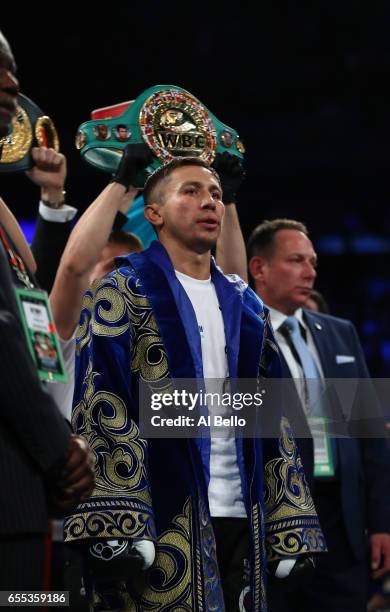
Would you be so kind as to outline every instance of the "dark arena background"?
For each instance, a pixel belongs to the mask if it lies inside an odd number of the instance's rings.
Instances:
[[[228,2],[188,3],[150,1],[146,2],[110,3],[99,9],[92,3],[23,6],[18,2],[3,8],[1,28],[10,41],[15,55],[22,92],[33,99],[55,122],[68,163],[67,200],[81,211],[94,199],[109,177],[83,163],[73,143],[78,125],[89,118],[92,109],[135,98],[148,87],[161,83],[179,85],[194,94],[222,121],[238,131],[245,145],[247,178],[240,195],[239,212],[245,236],[263,219],[286,216],[304,221],[310,229],[319,257],[317,288],[324,294],[334,315],[349,318],[357,325],[373,377],[389,377],[390,368],[390,231],[389,182],[390,158],[389,141],[390,3],[373,1],[365,5],[348,0],[332,1],[272,3],[242,2],[230,8]],[[23,174],[1,178],[1,194],[21,221],[35,220],[39,192]]]

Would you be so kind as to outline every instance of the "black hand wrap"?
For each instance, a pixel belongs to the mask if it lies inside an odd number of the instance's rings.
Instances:
[[[310,580],[315,570],[316,564],[315,557],[311,555],[303,555],[297,559],[295,564],[292,568],[289,574],[284,578],[277,578],[275,574],[280,561],[274,561],[267,564],[268,581],[273,584],[277,584],[279,589],[286,590],[295,589],[301,585],[307,584]]]
[[[93,577],[97,582],[101,583],[126,580],[135,573],[139,572],[143,569],[144,560],[137,550],[133,549],[133,541],[130,539],[101,539],[96,541],[88,546],[88,568]]]
[[[225,205],[233,203],[236,203],[237,193],[245,177],[245,171],[243,167],[242,160],[235,155],[231,155],[225,151],[223,154],[217,154],[213,164],[213,167],[217,172],[220,178],[223,194],[223,201]]]
[[[116,182],[122,184],[127,190],[133,183],[135,178],[139,172],[147,167],[154,159],[152,152],[146,144],[142,143],[136,144],[128,144],[124,150],[122,158],[115,174],[113,175],[112,182]]]

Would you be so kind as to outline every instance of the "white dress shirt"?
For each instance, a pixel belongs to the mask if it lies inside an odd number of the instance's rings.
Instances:
[[[302,368],[291,349],[284,335],[279,331],[281,326],[287,318],[287,315],[271,307],[269,307],[272,326],[274,330],[277,343],[286,361],[292,377],[296,386],[298,394],[303,404],[305,403],[305,382]],[[305,331],[306,335],[306,343],[311,353],[318,368],[321,378],[324,379],[323,371],[319,355],[311,333],[309,329],[304,321],[302,308],[299,308],[294,314]]]

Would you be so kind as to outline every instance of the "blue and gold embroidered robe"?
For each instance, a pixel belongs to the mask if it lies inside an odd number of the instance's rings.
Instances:
[[[168,255],[161,243],[153,242],[149,250],[128,256],[118,270],[95,282],[85,296],[77,338],[77,359],[73,422],[74,429],[86,438],[96,455],[97,479],[94,492],[65,522],[66,541],[105,537],[152,539],[156,546],[156,559],[151,569],[143,573],[143,580],[128,581],[117,595],[121,602],[118,609],[135,611],[224,611],[224,606],[216,559],[216,547],[209,514],[204,460],[194,439],[141,439],[138,427],[138,384],[141,380],[157,386],[172,378],[199,378],[203,376],[200,336],[193,308],[175,273]],[[265,579],[266,556],[273,559],[296,554],[319,552],[325,549],[325,543],[287,420],[279,415],[280,433],[278,439],[236,439],[237,454],[251,538],[251,579],[252,611],[266,612]],[[230,378],[257,379],[261,376],[280,376],[279,359],[265,307],[251,289],[241,280],[225,277],[212,261],[211,273],[223,315]]]

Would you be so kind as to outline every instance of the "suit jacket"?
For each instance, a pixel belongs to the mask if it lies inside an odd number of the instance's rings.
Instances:
[[[370,533],[383,532],[390,532],[390,457],[383,419],[373,387],[369,380],[369,374],[362,349],[354,325],[349,321],[304,309],[304,318],[314,340],[320,359],[325,379],[352,379],[350,388],[336,408],[341,408],[342,414],[335,415],[340,425],[344,421],[352,437],[336,439],[339,475],[341,487],[341,504],[347,536],[356,558],[362,559],[366,553],[365,532],[366,528]],[[306,474],[313,476],[313,448],[312,439],[300,438],[298,443]],[[292,385],[290,411],[297,413],[297,427],[301,428],[302,422],[306,420],[294,385]],[[291,376],[286,362],[282,356],[283,377]],[[366,437],[356,437],[360,434],[366,433]],[[366,419],[369,411],[371,419]]]
[[[37,214],[35,229],[31,247],[37,266],[36,277],[40,286],[50,294],[59,264],[73,225],[73,221],[61,222],[54,222],[45,220],[40,214]]]
[[[224,610],[207,496],[207,476],[210,453],[209,438],[153,438],[146,440],[139,435],[139,385],[142,380],[155,390],[166,388],[172,379],[203,379],[203,370],[200,335],[194,311],[186,293],[177,278],[168,255],[161,243],[153,242],[149,250],[128,256],[118,270],[95,282],[85,296],[78,335],[73,425],[88,440],[97,460],[97,479],[95,491],[64,523],[67,541],[106,537],[152,539],[156,544],[156,559],[150,571],[145,573],[143,580],[128,581],[126,609],[143,610],[152,608],[157,601],[165,610],[183,609],[220,611]],[[251,544],[251,587],[254,612],[265,611],[265,548],[270,559],[289,555],[324,550],[323,537],[303,475],[288,423],[281,417],[279,404],[278,439],[236,438],[237,453]],[[264,305],[241,279],[225,277],[213,263],[211,273],[225,325],[226,350],[230,376],[257,380],[259,376],[269,376],[281,367]],[[117,601],[117,609],[125,605]]]
[[[28,349],[22,328],[14,291],[14,283],[4,248],[0,241],[0,337],[1,373],[0,468],[0,536],[6,534],[46,532],[48,515],[45,486],[54,486],[58,468],[63,464],[70,438],[70,431],[53,400],[43,389]]]

